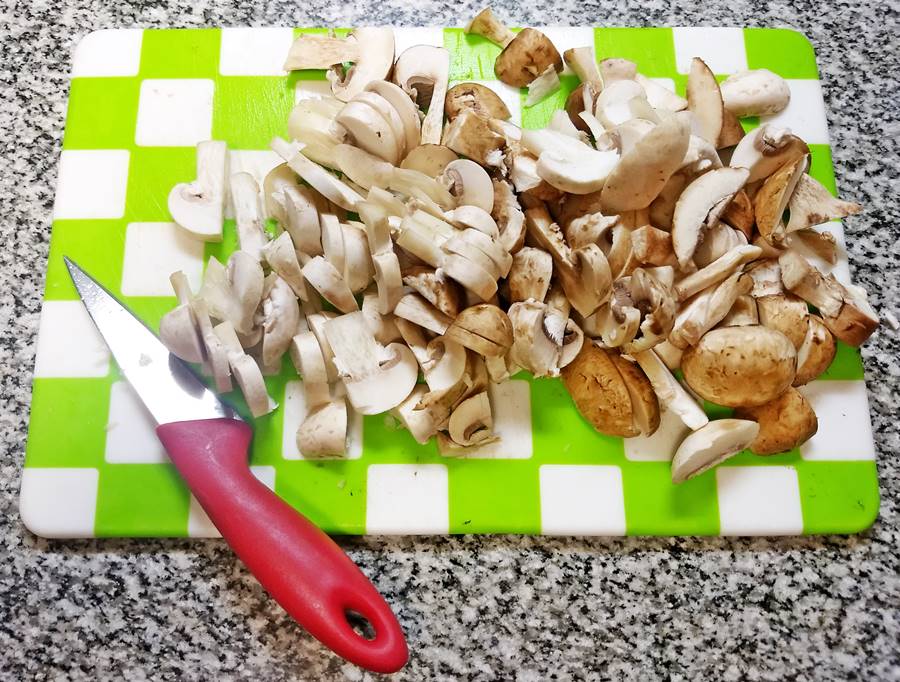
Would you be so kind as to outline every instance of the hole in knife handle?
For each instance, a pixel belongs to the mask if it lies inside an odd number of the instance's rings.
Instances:
[[[365,639],[370,641],[375,639],[376,632],[371,622],[358,612],[347,609],[345,612],[345,618],[356,634]]]

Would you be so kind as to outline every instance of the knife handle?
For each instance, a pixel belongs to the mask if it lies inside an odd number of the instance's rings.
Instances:
[[[253,434],[250,426],[240,421],[222,418],[164,424],[157,428],[157,435],[197,500],[224,538],[272,597],[301,625],[320,642],[348,661],[374,672],[389,673],[402,669],[409,655],[401,628],[390,608],[369,580],[332,539],[255,478],[248,467],[248,448]],[[368,620],[376,633],[371,641],[355,632],[347,619],[347,611],[356,612]]]

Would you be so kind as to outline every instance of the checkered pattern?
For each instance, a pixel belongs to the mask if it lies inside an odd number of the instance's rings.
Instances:
[[[212,137],[229,142],[231,167],[262,176],[279,161],[266,147],[272,136],[285,134],[288,115],[295,100],[329,92],[321,71],[283,75],[281,61],[297,30],[255,28],[215,30],[114,30],[89,34],[76,49],[36,361],[31,423],[21,495],[22,520],[34,531],[46,536],[208,536],[216,533],[160,449],[149,417],[119,373],[76,297],[61,256],[74,258],[152,326],[176,303],[165,280],[172,269],[182,268],[195,285],[210,254],[224,260],[235,245],[233,222],[227,220],[225,241],[219,245],[199,245],[183,238],[171,223],[165,200],[172,185],[194,178],[195,142]],[[289,364],[266,384],[282,408],[256,421],[251,463],[257,476],[326,531],[337,533],[517,533],[645,535],[855,532],[867,526],[877,513],[878,497],[871,430],[861,364],[858,352],[843,345],[826,376],[803,390],[818,411],[821,431],[798,451],[763,459],[744,452],[717,469],[677,487],[670,483],[668,461],[684,429],[668,414],[658,435],[625,441],[596,434],[575,410],[560,381],[522,377],[493,389],[501,441],[458,458],[443,456],[435,444],[420,445],[383,415],[352,419],[350,456],[346,460],[310,461],[298,454],[293,434],[304,412],[301,384]],[[701,54],[721,77],[734,69],[767,67],[787,78],[795,96],[788,110],[774,117],[811,141],[814,176],[835,191],[821,91],[812,48],[802,35],[784,29],[548,28],[559,49],[594,43],[598,58],[621,56],[634,60],[647,76],[667,81],[683,94],[690,57]],[[493,63],[499,48],[456,29],[423,28],[396,30],[399,48],[421,43],[443,44],[452,52],[452,81],[477,80],[496,90],[509,106],[515,122],[530,128],[543,126],[577,83],[573,75],[562,74],[562,90],[536,106],[524,107],[524,94],[495,81]],[[835,267],[839,277],[848,277],[845,258]]]

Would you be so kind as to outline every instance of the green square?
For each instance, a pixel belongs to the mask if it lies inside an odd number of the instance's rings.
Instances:
[[[170,464],[107,464],[100,469],[95,525],[95,534],[99,537],[177,537],[187,535],[187,525],[189,509],[189,491],[174,466]]]
[[[621,464],[624,458],[624,446],[621,438],[598,433],[581,415],[575,407],[561,379],[530,379],[531,387],[532,421],[534,461],[538,464]]]
[[[539,501],[540,497],[538,469],[531,460],[490,460],[448,459],[449,513],[449,533],[498,533],[539,534],[541,526]]]
[[[141,78],[214,78],[218,73],[221,29],[148,29],[143,31],[140,73]]]
[[[744,38],[748,69],[766,68],[785,78],[794,79],[819,79],[814,49],[807,37],[801,33],[791,29],[774,29],[744,28]]]
[[[53,224],[48,260],[45,293],[45,300],[78,300],[78,296],[63,260],[63,255],[71,258],[113,293],[119,295],[121,282],[125,232],[125,222],[118,220],[57,220]]]
[[[287,121],[293,105],[294,91],[285,78],[276,77],[236,77],[219,77],[214,96],[212,138],[227,141],[229,149],[268,149],[273,136],[287,136]]]
[[[823,144],[809,144],[810,154],[810,164],[809,175],[824,185],[833,195],[837,195],[836,182],[834,172],[834,168],[830,146]]]
[[[621,57],[636,63],[640,72],[649,78],[662,77],[673,78],[677,73],[673,34],[671,28],[594,28],[596,54],[598,61],[613,57]]]
[[[326,460],[320,461],[302,460],[298,461],[283,461],[277,465],[276,484],[276,493],[325,532],[332,534],[365,534],[366,485],[367,465],[360,460]]]
[[[538,103],[529,107],[524,106],[528,94],[523,91],[521,95],[522,107],[522,127],[528,129],[536,129],[546,127],[554,113],[558,110],[565,109],[566,100],[579,84],[578,77],[563,74],[560,78],[560,87],[554,92]]]
[[[26,447],[25,467],[95,467],[100,465],[104,458],[111,381],[109,377],[96,378],[34,378],[28,439]]]
[[[719,518],[715,478],[710,472],[677,485],[671,482],[671,466],[669,462],[627,462],[622,469],[627,531],[628,535],[714,535],[719,533]]]
[[[140,81],[135,78],[108,78],[74,78],[71,83],[63,145],[63,149],[128,149],[133,145],[136,122]]]
[[[859,349],[851,347],[839,340],[836,345],[836,355],[829,368],[818,378],[824,380],[863,380],[864,377],[863,366]]]
[[[824,462],[802,461],[797,467],[805,534],[856,533],[869,528],[877,517],[879,508],[879,494],[875,461],[830,461]]]
[[[395,418],[388,414],[365,416],[363,426],[363,451],[367,464],[402,463],[447,463],[447,458],[440,456],[435,439],[431,439],[425,444],[418,443],[407,430],[403,429]]]
[[[172,220],[167,206],[169,194],[174,185],[184,182],[191,182],[196,179],[196,150],[192,147],[139,147],[132,150],[131,155],[126,200],[125,217],[128,222],[168,222]]]
[[[468,34],[459,28],[446,28],[443,32],[444,47],[450,52],[450,59],[449,80],[454,81],[472,81],[497,80],[494,70],[494,62],[503,49],[481,36]]]
[[[176,307],[178,303],[174,295],[167,297],[158,296],[126,297],[120,297],[123,304],[136,316],[140,319],[156,333],[158,333],[159,323],[162,317]]]

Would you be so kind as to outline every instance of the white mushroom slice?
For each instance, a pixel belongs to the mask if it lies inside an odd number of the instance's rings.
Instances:
[[[687,100],[679,96],[675,93],[652,79],[648,78],[642,74],[638,73],[633,77],[644,89],[648,103],[655,109],[661,109],[673,112],[681,111],[687,108],[688,104]]]
[[[524,247],[513,256],[513,262],[508,274],[509,298],[511,302],[534,300],[540,302],[546,297],[549,288],[553,270],[553,263],[551,255],[543,250],[530,247]]]
[[[354,211],[356,206],[364,198],[325,169],[308,159],[300,152],[295,151],[295,146],[277,137],[271,141],[271,146],[274,151],[287,161],[291,169],[295,172],[317,191],[330,201],[347,210]]]
[[[364,294],[361,306],[361,310],[366,318],[366,322],[377,341],[383,345],[402,339],[394,317],[392,313],[382,314],[379,310],[379,299],[378,294],[370,291]]]
[[[428,392],[428,388],[424,385],[417,385],[412,392],[402,403],[392,410],[391,414],[397,418],[419,444],[426,444],[437,432],[437,427],[433,419],[431,411],[424,409],[417,409],[421,400]]]
[[[604,345],[610,348],[620,347],[633,340],[640,327],[640,312],[631,306],[619,308],[618,315],[611,304],[607,304],[599,309],[596,314],[596,322],[599,328],[601,339]]]
[[[360,312],[354,312],[327,321],[323,327],[334,354],[334,361],[347,392],[349,401],[357,411],[365,415],[378,414],[396,407],[413,391],[418,375],[418,365],[411,351],[404,344],[394,343],[384,347],[377,342],[366,324],[364,315]]]
[[[206,302],[200,296],[191,300],[191,308],[197,323],[204,346],[208,367],[212,373],[217,391],[222,392],[228,392],[232,390],[231,373],[228,358],[228,352],[225,346],[214,332]]]
[[[475,161],[484,166],[505,170],[503,150],[507,143],[504,136],[494,131],[491,127],[499,124],[497,119],[487,119],[479,115],[473,109],[467,108],[461,111],[449,124],[443,134],[441,144],[449,148],[456,153]]]
[[[345,128],[357,146],[393,165],[399,164],[402,150],[401,146],[402,140],[398,140],[392,127],[386,118],[377,110],[368,103],[355,98],[346,104],[336,117],[335,121]],[[367,93],[373,97],[375,93]]]
[[[367,201],[358,205],[358,213],[364,224],[369,250],[372,255],[393,250],[393,245],[388,213],[383,207],[375,203]]]
[[[457,227],[464,228],[473,228],[485,234],[489,237],[495,239],[499,238],[499,229],[496,222],[491,216],[489,212],[481,208],[474,206],[460,206],[455,209],[444,214],[446,219]]]
[[[785,292],[781,277],[781,268],[777,258],[767,258],[756,261],[746,269],[746,273],[750,276],[753,281],[753,288],[749,294],[755,298],[760,298],[764,296],[775,295]]]
[[[472,446],[493,439],[493,420],[490,402],[486,391],[482,391],[466,399],[453,410],[449,422],[449,436],[457,444],[463,446]]]
[[[608,244],[610,240],[609,234],[611,229],[615,227],[619,221],[619,216],[605,216],[599,212],[583,215],[570,221],[564,230],[566,241],[572,249],[591,244]]]
[[[161,318],[159,329],[161,340],[170,352],[186,362],[199,363],[205,361],[205,350],[196,319],[191,309],[190,302],[193,297],[186,275],[179,270],[170,276],[170,281],[180,304]]]
[[[316,289],[322,297],[342,312],[348,313],[358,310],[358,305],[355,298],[341,274],[335,267],[321,256],[316,256],[305,263],[302,269],[303,275],[312,287]]]
[[[545,304],[534,300],[513,303],[509,308],[508,314],[513,330],[513,343],[509,353],[511,361],[531,372],[536,377],[559,376],[562,345],[551,338],[546,328],[546,320],[547,308]]]
[[[421,211],[417,211],[412,215],[403,218],[396,241],[397,246],[405,250],[433,267],[441,267],[444,257],[441,247],[445,241],[457,232],[452,226],[440,220],[432,219]]]
[[[746,263],[753,261],[761,256],[762,250],[758,247],[750,245],[736,246],[708,265],[681,280],[675,285],[674,290],[678,300],[682,302],[696,293],[725,279]]]
[[[286,187],[283,191],[283,199],[285,215],[285,220],[282,224],[284,228],[290,235],[295,248],[299,251],[309,256],[321,255],[322,251],[319,211],[313,196],[314,190],[308,187]]]
[[[438,182],[443,182],[457,203],[462,206],[474,206],[488,212],[492,210],[494,203],[494,188],[490,177],[484,169],[477,163],[468,159],[459,159],[449,163],[438,178]]]
[[[733,152],[729,164],[729,166],[747,168],[750,172],[747,180],[748,184],[767,178],[783,166],[809,153],[809,148],[803,140],[791,134],[789,130],[770,124],[764,124],[749,133],[738,143]]]
[[[709,423],[709,419],[697,402],[674,377],[665,364],[656,353],[654,348],[634,354],[634,357],[649,380],[662,406],[676,414],[688,428],[695,431]]]
[[[600,190],[619,159],[618,153],[614,151],[598,151],[587,145],[566,135],[550,130],[523,130],[522,143],[531,152],[538,155],[537,174],[552,186],[562,191],[574,194],[586,194]]]
[[[643,118],[634,118],[620,124],[610,131],[607,131],[604,135],[614,139],[616,148],[622,156],[629,154],[637,144],[641,140],[657,126],[655,123]],[[684,115],[679,117],[675,117],[676,122],[679,118],[689,119],[689,116]],[[689,130],[689,121],[685,120],[688,125]]]
[[[733,419],[720,419],[709,423],[693,433],[688,435],[678,448],[672,461],[671,477],[673,483],[677,484],[701,474],[747,448],[757,436],[760,428],[756,421]]]
[[[226,349],[232,375],[238,384],[253,417],[259,417],[272,411],[278,406],[269,397],[262,373],[253,358],[245,353],[231,323],[226,321],[219,324],[213,330]]]
[[[264,206],[267,218],[272,218],[284,226],[287,220],[284,199],[284,193],[287,188],[300,189],[301,185],[297,176],[286,163],[281,163],[268,172],[265,177],[263,183]]]
[[[699,267],[705,267],[726,253],[738,247],[747,245],[747,240],[743,233],[730,227],[723,222],[719,223],[705,230],[702,241],[698,246],[693,256],[694,263]]]
[[[668,337],[669,342],[682,349],[696,345],[704,334],[715,326],[728,314],[738,296],[748,294],[752,288],[752,278],[739,272],[735,272],[722,282],[706,289],[697,294],[684,305],[676,317],[673,328]]]
[[[291,237],[287,232],[284,232],[275,239],[267,244],[262,250],[262,254],[269,265],[291,288],[296,296],[302,300],[308,300],[307,288]]]
[[[327,69],[334,65],[357,61],[360,55],[361,47],[354,37],[339,38],[326,35],[304,34],[297,37],[292,44],[283,67],[285,71],[315,69]]]
[[[394,168],[389,185],[390,189],[410,197],[429,199],[440,207],[440,211],[451,209],[457,204],[451,192],[437,180],[429,177],[424,174],[414,170]]]
[[[421,363],[424,376],[430,390],[435,391],[447,389],[456,384],[464,375],[467,364],[466,349],[461,345],[443,337],[436,337],[427,343],[425,361]]]
[[[258,261],[244,251],[235,251],[229,258],[227,270],[215,257],[210,257],[198,296],[205,301],[211,314],[218,319],[230,321],[239,333],[249,333],[253,326],[253,315],[263,294],[263,273]]]
[[[668,342],[668,340],[665,340],[653,347],[654,352],[670,371],[674,371],[680,367],[683,354],[684,351]]]
[[[450,277],[484,301],[490,300],[497,293],[497,282],[496,271],[488,271],[476,262],[467,257],[452,253],[448,253],[442,258],[441,269]]]
[[[338,316],[338,314],[332,311],[321,310],[321,311],[306,314],[306,320],[309,328],[314,334],[321,350],[325,363],[326,371],[329,383],[336,381],[338,377],[338,373],[333,360],[334,356],[324,331],[324,324],[328,321]]]
[[[346,144],[339,144],[334,149],[334,157],[340,171],[357,184],[367,190],[374,186],[382,188],[388,187],[394,168],[391,164],[362,149]]]
[[[305,458],[341,457],[346,454],[346,444],[349,420],[347,404],[344,398],[339,398],[333,401],[311,409],[297,431],[296,436],[296,442],[298,450]]]
[[[554,65],[551,64],[536,78],[528,85],[528,93],[524,106],[530,107],[542,101],[548,96],[560,88],[560,81],[559,76]]]
[[[418,294],[406,294],[400,298],[394,309],[394,316],[412,322],[439,335],[444,334],[452,321],[450,318]]]
[[[468,23],[464,29],[465,33],[470,33],[484,37],[502,48],[506,47],[517,35],[511,31],[495,17],[490,7],[485,7]]]
[[[781,77],[767,69],[755,69],[732,74],[721,83],[720,88],[725,107],[736,116],[741,117],[769,115],[778,113],[786,108],[790,100],[791,94],[787,82]]]
[[[518,201],[509,183],[503,181],[493,180],[494,202],[491,212],[492,217],[496,220],[500,234],[498,242],[508,252],[513,254],[523,247],[525,235],[525,218]]]
[[[595,49],[592,45],[587,47],[570,48],[563,53],[564,60],[581,82],[598,84],[602,87],[604,81],[598,68],[595,53]]]
[[[692,60],[686,88],[687,99],[689,108],[694,117],[695,133],[711,144],[716,145],[723,127],[724,117],[724,106],[719,86],[713,73],[702,59],[695,57]]]
[[[565,110],[556,110],[552,115],[546,127],[551,130],[564,134],[584,142],[588,141],[584,133],[577,128],[572,122]]]
[[[292,110],[288,119],[288,134],[294,140],[303,145],[302,154],[315,162],[330,168],[335,168],[333,153],[334,148],[346,134],[342,127],[335,125],[334,118],[343,106],[340,101],[332,98],[326,100],[307,98],[297,103]]]
[[[376,92],[370,91],[367,87],[367,90],[358,94],[353,98],[352,102],[364,102],[383,116],[390,128],[396,142],[398,152],[397,165],[405,155],[406,149],[407,130],[403,120],[395,107],[386,99]],[[407,100],[412,106],[412,101],[407,96]],[[418,139],[414,142],[418,146]],[[395,85],[389,84],[398,89]],[[377,81],[383,83],[387,81]],[[416,111],[416,120],[418,116]]]
[[[259,188],[251,173],[234,173],[230,179],[230,194],[233,204],[239,248],[258,260],[262,259],[261,250],[268,240],[268,236],[264,231],[262,214],[259,198]]]
[[[401,164],[401,168],[419,171],[429,177],[434,178],[440,175],[449,163],[458,159],[458,155],[452,150],[445,146],[437,144],[423,144],[411,149]]]
[[[502,356],[491,356],[484,359],[486,369],[491,382],[495,384],[503,383],[509,379],[511,375],[510,367],[507,363],[507,358]]]
[[[819,182],[807,174],[803,172],[790,196],[789,204],[790,216],[785,232],[789,234],[810,228],[828,221],[859,213],[862,208],[858,203],[847,202],[835,197]]]
[[[632,79],[617,80],[604,87],[597,99],[593,114],[609,130],[633,117],[629,103],[634,97],[646,97],[643,87]]]
[[[483,232],[472,228],[462,229],[461,235],[456,235],[464,241],[477,249],[488,258],[501,277],[507,276],[512,264],[512,257],[499,243]]]
[[[263,334],[262,347],[262,358],[264,366],[270,366],[276,363],[288,348],[298,326],[300,316],[299,305],[289,285],[275,273],[266,278],[266,292],[261,304]]]
[[[607,85],[620,80],[634,80],[637,73],[637,67],[635,63],[623,58],[608,58],[603,60],[599,64],[599,71],[603,83]],[[593,55],[593,47],[580,49],[588,49]]]
[[[407,93],[401,88],[395,84],[384,80],[378,80],[370,83],[366,86],[366,90],[376,93],[385,99],[393,108],[403,123],[405,156],[420,145],[421,131],[421,123],[417,107]]]
[[[427,45],[417,45],[407,49],[399,55],[394,66],[393,81],[414,98],[421,109],[428,111],[421,125],[420,144],[441,144],[444,104],[448,86],[450,55],[446,48]]]
[[[339,100],[347,102],[366,87],[370,82],[386,78],[392,69],[394,58],[394,37],[392,29],[388,27],[360,27],[353,30],[350,35],[361,47],[358,58],[345,74],[341,65],[337,64],[327,75],[333,93]]]
[[[693,181],[685,188],[677,202],[673,216],[672,239],[674,251],[680,265],[684,267],[688,265],[701,238],[701,231],[711,210],[722,201],[732,196],[743,187],[749,174],[745,168],[722,168],[709,171]]]
[[[342,223],[340,227],[343,234],[343,240],[345,260],[344,269],[344,279],[353,294],[361,293],[372,283],[374,276],[374,269],[364,226],[359,223]]]
[[[343,276],[346,261],[343,231],[339,220],[334,214],[320,214],[320,220],[321,238],[324,257]]]
[[[601,200],[604,211],[611,213],[647,208],[658,195],[670,177],[678,170],[687,151],[690,137],[690,114],[683,113],[670,116],[644,135],[629,151],[625,152],[606,180],[601,193]]]
[[[175,223],[195,237],[204,241],[221,241],[222,237],[224,205],[226,193],[227,147],[225,142],[215,141],[204,141],[197,144],[196,158],[197,179],[190,183],[179,183],[174,186],[168,196],[168,209]]]
[[[331,396],[329,386],[329,379],[325,359],[318,341],[313,331],[304,331],[294,336],[290,345],[290,355],[293,365],[303,381],[303,386],[307,407],[311,409],[331,401]]]

